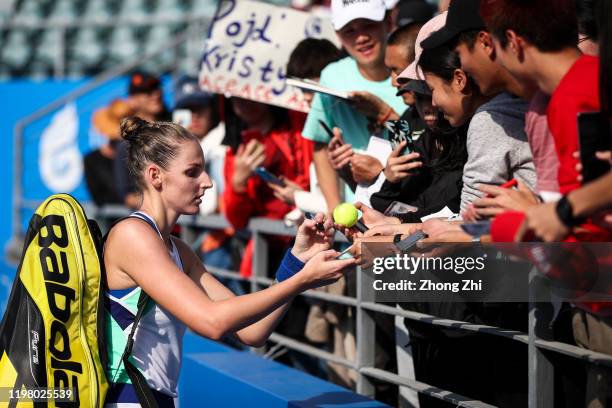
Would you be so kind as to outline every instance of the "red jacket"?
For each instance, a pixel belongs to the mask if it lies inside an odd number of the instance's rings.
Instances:
[[[253,175],[248,179],[245,192],[237,192],[233,189],[232,182],[234,168],[235,152],[229,148],[226,155],[224,171],[225,187],[223,198],[225,216],[235,229],[245,228],[252,217],[265,217],[280,220],[294,207],[283,202],[275,197],[273,192],[261,178]],[[274,129],[265,135],[256,132],[248,131],[243,132],[243,140],[254,138],[264,144],[266,159],[262,165],[269,171],[277,176],[284,176],[300,185],[305,190],[309,190],[309,166],[312,161],[313,145],[311,141],[303,138],[297,126]],[[251,276],[253,242],[249,241],[241,264],[240,271],[243,276]],[[286,244],[289,239],[273,239],[270,244]]]

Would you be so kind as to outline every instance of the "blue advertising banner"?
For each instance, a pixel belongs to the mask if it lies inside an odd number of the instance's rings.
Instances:
[[[84,202],[90,199],[85,185],[82,161],[84,156],[104,143],[104,138],[91,125],[91,117],[96,110],[109,104],[113,99],[127,97],[128,78],[124,77],[110,81],[73,102],[64,106],[26,127],[23,138],[22,175],[23,199],[35,202],[41,201],[51,194],[62,192],[71,194],[79,200]],[[4,249],[10,238],[12,218],[12,191],[16,178],[13,169],[13,134],[16,123],[21,119],[83,85],[88,80],[39,81],[16,80],[0,83],[0,93],[3,97],[0,104],[3,119],[0,123],[0,135],[2,135],[3,147],[0,151],[0,170],[3,175],[3,181],[0,185],[0,215],[0,313],[4,310],[16,266],[8,265],[4,257]],[[22,211],[22,228],[25,230],[33,209]],[[165,77],[164,83],[165,97],[168,102],[170,95],[170,79]]]
[[[0,122],[0,132],[3,147],[0,151],[0,171],[3,176],[3,181],[0,185],[0,194],[3,198],[0,202],[0,306],[0,312],[3,312],[8,298],[16,266],[7,264],[4,257],[4,248],[10,237],[12,217],[11,209],[13,184],[15,179],[13,172],[13,130],[16,123],[22,118],[51,102],[55,100],[60,96],[82,85],[86,81],[52,81],[38,82],[22,80],[16,80],[7,82],[0,82],[0,94],[4,96],[0,101],[0,108],[3,118]]]

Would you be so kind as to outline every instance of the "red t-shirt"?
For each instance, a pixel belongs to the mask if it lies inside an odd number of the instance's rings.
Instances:
[[[555,148],[555,142],[548,126],[547,111],[550,97],[538,91],[531,101],[528,110],[525,115],[525,130],[532,153],[537,176],[536,189],[537,193],[550,192],[559,193],[559,188],[558,178],[559,162],[558,156]]]
[[[579,174],[575,168],[579,161],[573,157],[573,153],[579,149],[578,142],[578,129],[577,118],[579,113],[600,111],[599,84],[599,57],[582,55],[574,64],[563,78],[551,96],[547,112],[548,125],[554,140],[556,150],[559,161],[558,178],[560,193],[566,194],[580,187],[581,183],[577,179]],[[524,220],[524,214],[512,212],[502,214],[494,219],[491,228],[492,240],[499,242],[513,241],[517,231]],[[581,226],[587,231],[569,236],[563,241],[568,242],[598,242],[610,240],[610,234],[589,222]],[[590,302],[577,305],[587,310],[605,315],[612,315],[612,304],[604,302]]]
[[[234,169],[235,152],[229,148],[226,154],[224,173],[225,179],[225,189],[223,197],[227,219],[235,228],[245,228],[251,217],[267,217],[275,219],[282,219],[293,207],[275,198],[273,192],[262,179],[254,175],[249,178],[244,192],[233,191],[232,180]],[[264,146],[266,158],[262,166],[275,175],[284,177],[299,184],[304,190],[309,190],[309,171],[308,167],[312,158],[312,144],[307,140],[301,137],[300,133],[294,130],[284,128],[273,130],[265,135],[249,132],[249,138],[254,138],[260,141]]]
[[[566,194],[582,185],[577,181],[578,173],[575,168],[578,160],[571,155],[578,150],[578,130],[577,119],[578,113],[600,111],[600,102],[598,85],[599,71],[599,57],[582,55],[574,64],[563,78],[551,96],[547,114],[549,127],[555,142],[555,146],[559,160],[558,181],[561,194]]]
[[[586,112],[599,111],[600,105],[598,85],[599,65],[599,57],[582,55],[571,67],[555,89],[551,96],[547,111],[548,126],[553,137],[559,164],[557,176],[560,193],[566,194],[580,187],[581,183],[577,181],[578,173],[575,168],[578,160],[572,157],[573,153],[578,150],[578,132],[577,117],[579,112]],[[512,214],[501,214],[493,221],[491,231],[493,241],[500,242],[513,241],[524,217],[520,214],[514,213]],[[589,224],[586,229],[601,233],[601,229]],[[602,235],[598,234],[595,240],[599,241]],[[578,241],[585,240],[585,236]]]

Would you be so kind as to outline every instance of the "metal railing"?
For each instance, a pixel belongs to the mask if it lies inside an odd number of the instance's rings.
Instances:
[[[491,326],[447,319],[412,311],[397,308],[374,302],[365,289],[365,274],[357,272],[356,277],[357,297],[337,295],[311,290],[301,293],[304,297],[356,308],[356,327],[355,336],[357,349],[355,361],[350,360],[274,332],[270,338],[271,342],[325,361],[338,364],[356,372],[357,379],[356,392],[370,397],[374,396],[374,379],[399,386],[403,386],[422,394],[443,400],[457,406],[480,408],[494,406],[437,387],[433,384],[429,384],[399,376],[398,374],[374,367],[376,329],[375,313],[397,316],[435,326],[461,330],[510,339],[528,345],[528,407],[533,408],[554,408],[554,366],[547,353],[553,352],[574,358],[586,363],[612,367],[612,356],[588,350],[572,345],[552,340],[550,322],[552,318],[540,302],[529,302],[528,333]],[[252,234],[255,246],[252,277],[246,278],[236,272],[209,267],[209,271],[217,276],[251,283],[252,292],[271,285],[274,280],[267,278],[267,263],[268,253],[267,236],[295,236],[296,229],[281,222],[268,219],[255,218],[250,221],[248,228]],[[178,222],[181,226],[181,238],[189,244],[194,244],[205,230],[223,229],[229,225],[221,215],[204,217],[196,216],[182,216]],[[128,211],[121,207],[107,207],[94,212],[103,229],[109,225],[108,220],[127,215]]]

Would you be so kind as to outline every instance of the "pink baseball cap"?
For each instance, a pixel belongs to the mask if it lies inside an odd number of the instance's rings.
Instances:
[[[407,68],[398,75],[397,80],[400,84],[407,82],[409,80],[421,80],[425,78],[422,71],[417,65],[419,59],[422,52],[421,42],[429,37],[431,34],[445,26],[447,15],[446,11],[429,20],[420,30],[417,36],[415,44],[415,59]]]

